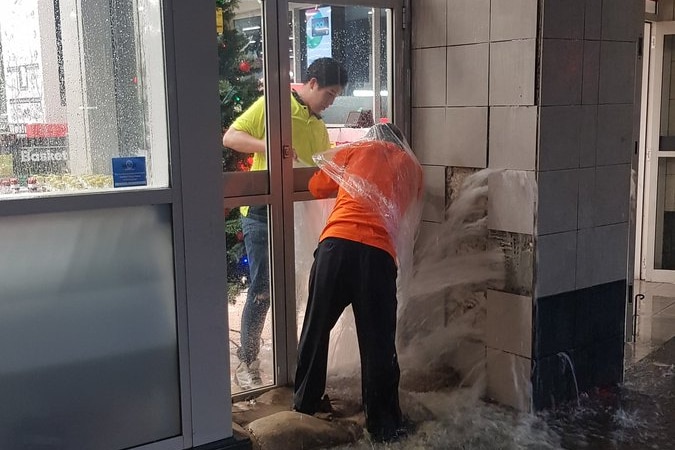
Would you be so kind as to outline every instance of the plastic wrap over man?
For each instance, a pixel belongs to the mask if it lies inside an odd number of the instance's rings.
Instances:
[[[393,124],[376,124],[362,140],[315,155],[314,159],[321,170],[310,179],[309,188],[314,197],[324,198],[337,193],[335,204],[321,235],[310,274],[308,302],[300,339],[295,383],[294,410],[308,414],[314,414],[330,408],[329,400],[324,396],[330,333],[345,308],[351,303],[354,314],[360,353],[363,399],[367,430],[375,441],[394,441],[406,433],[398,398],[400,372],[395,344],[397,299],[397,270],[402,257],[411,259],[411,250],[420,220],[422,200],[422,169],[400,131]]]

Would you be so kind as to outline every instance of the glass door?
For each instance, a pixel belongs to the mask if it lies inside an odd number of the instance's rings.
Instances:
[[[394,95],[403,86],[403,9],[401,0],[372,0],[362,5],[341,1],[321,5],[301,2],[242,0],[219,29],[221,119],[223,124],[224,211],[226,218],[228,285],[227,295],[230,338],[232,391],[235,396],[245,396],[257,390],[289,383],[293,376],[299,328],[302,324],[307,282],[315,248],[332,203],[332,199],[314,200],[308,192],[307,182],[316,169],[312,156],[333,146],[360,139],[374,122],[393,121],[404,128],[403,95]]]
[[[327,128],[331,147],[348,143],[362,138],[374,123],[393,121],[404,127],[403,107],[394,100],[403,98],[394,94],[403,81],[403,74],[396,71],[404,67],[402,56],[403,27],[402,6],[399,2],[333,2],[320,4],[301,2],[288,2],[289,27],[288,54],[291,82],[296,92],[303,92],[303,83],[311,77],[311,67],[323,58],[332,58],[340,62],[347,74],[348,83],[320,114]],[[294,168],[294,185],[292,210],[294,225],[294,246],[287,250],[295,256],[290,263],[295,275],[294,290],[287,291],[287,297],[295,300],[287,304],[286,315],[294,319],[293,328],[289,319],[288,342],[289,368],[294,368],[297,342],[302,326],[307,301],[309,274],[321,232],[333,205],[334,199],[314,199],[307,191],[307,181],[317,168]],[[331,341],[330,370],[334,368],[336,362],[358,362],[358,351],[350,307],[335,328]],[[301,129],[293,127],[292,131],[294,138]]]
[[[647,132],[645,175],[645,224],[643,228],[643,244],[642,271],[646,280],[652,281],[675,282],[675,69],[675,22],[653,24],[651,37],[653,57],[653,65],[649,73]]]

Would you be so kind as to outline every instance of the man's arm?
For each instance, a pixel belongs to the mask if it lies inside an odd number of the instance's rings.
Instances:
[[[310,179],[308,185],[309,190],[314,197],[320,199],[329,197],[333,195],[338,191],[339,185],[324,172],[322,170],[318,170]]]
[[[244,131],[238,130],[231,126],[224,135],[223,138],[223,146],[235,150],[235,151],[248,154],[253,153],[266,152],[266,141],[263,139],[257,139]]]

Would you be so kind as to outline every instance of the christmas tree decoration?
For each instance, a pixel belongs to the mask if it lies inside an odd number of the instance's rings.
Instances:
[[[224,133],[240,114],[262,95],[258,81],[262,76],[261,48],[250,45],[252,41],[234,27],[234,16],[240,0],[216,0],[216,41],[219,60],[219,88],[222,132]],[[228,294],[229,301],[234,302],[238,293],[245,287],[249,276],[239,208],[225,210],[225,224]],[[249,171],[252,164],[252,155],[237,152],[227,148],[222,149],[222,167],[224,172]]]
[[[246,73],[250,72],[251,68],[251,64],[246,61],[241,61],[239,64],[239,70],[245,73]]]

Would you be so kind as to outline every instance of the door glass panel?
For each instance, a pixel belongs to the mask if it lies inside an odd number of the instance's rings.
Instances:
[[[364,136],[375,121],[387,121],[391,117],[390,94],[392,57],[390,53],[392,32],[390,10],[360,6],[340,6],[324,4],[289,3],[290,62],[292,85],[297,97],[303,98],[305,92],[303,83],[311,82],[313,63],[322,58],[332,58],[339,62],[346,71],[348,83],[337,97],[313,98],[310,91],[306,104],[315,105],[324,125],[327,129],[329,143],[323,146],[318,143],[308,152],[313,154],[334,146],[354,141]],[[307,289],[314,251],[335,199],[323,199],[299,202],[294,204],[296,297],[298,335],[302,326],[308,294]],[[332,368],[334,362],[359,359],[353,345],[344,345],[352,354],[340,354],[340,344],[355,336],[353,332],[349,332],[331,341],[331,354],[329,362]],[[332,333],[352,328],[353,316],[345,313]],[[295,123],[292,130],[294,144],[307,131]],[[311,159],[308,164],[296,163],[296,167],[315,164]],[[330,72],[326,77],[331,78]]]
[[[265,104],[263,96],[263,24],[260,1],[243,0],[238,2],[220,2],[221,6],[217,11],[217,32],[219,60],[219,88],[221,103],[221,122],[223,134],[222,162],[225,175],[225,197],[269,193]],[[231,365],[232,394],[236,394],[275,384],[272,310],[268,205],[244,205],[226,210],[225,217],[229,326]]]
[[[675,158],[660,157],[658,162],[656,219],[654,265],[654,269],[675,270]]]
[[[74,0],[18,0],[0,2],[0,200],[28,196],[49,195],[139,186],[164,187],[169,185],[164,58],[161,3],[153,0],[93,0],[85,2]]]
[[[271,284],[268,206],[244,206],[230,211],[226,217],[226,228],[228,308],[232,390],[233,394],[275,384],[274,374],[273,315],[271,296]],[[241,211],[246,211],[244,216]]]
[[[675,270],[675,158],[663,157],[658,157],[657,177],[654,264],[655,269]],[[675,80],[673,76],[675,64],[674,35],[664,35],[662,91],[660,125],[659,152],[668,151],[675,151]]]

